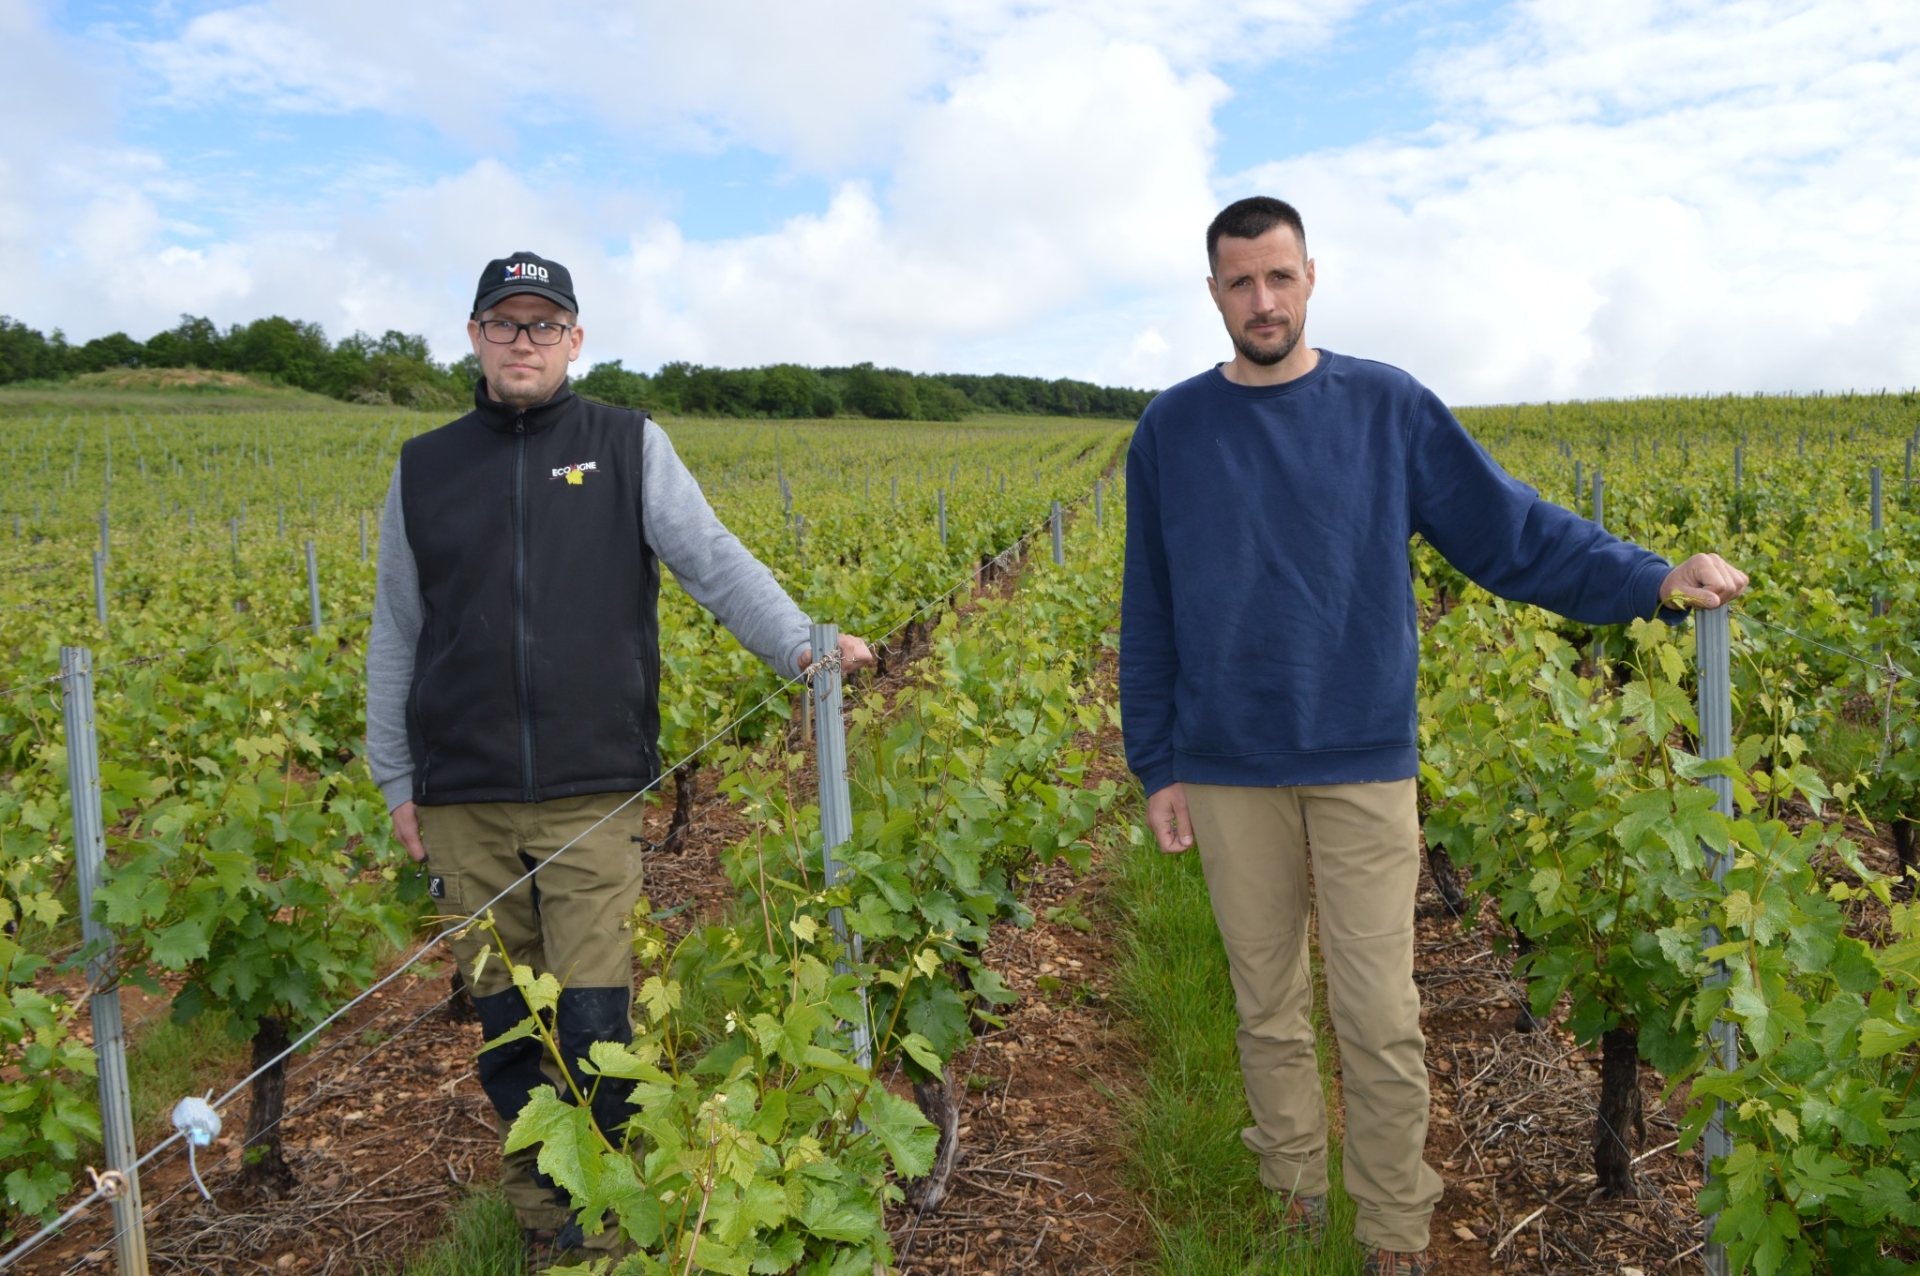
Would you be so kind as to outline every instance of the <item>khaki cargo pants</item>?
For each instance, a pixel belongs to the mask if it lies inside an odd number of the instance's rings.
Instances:
[[[1308,958],[1310,856],[1318,910],[1318,939],[1340,1056],[1346,1115],[1343,1166],[1345,1187],[1357,1206],[1355,1236],[1363,1245],[1410,1253],[1426,1248],[1430,1215],[1443,1190],[1442,1179],[1423,1159],[1430,1099],[1413,966],[1413,914],[1419,867],[1415,780],[1393,782],[1267,788],[1184,785],[1215,918],[1228,954],[1239,1019],[1237,1042],[1253,1124],[1241,1137],[1260,1160],[1261,1179],[1273,1191],[1318,1195],[1328,1191],[1326,1106],[1317,1069]]]
[[[630,916],[642,886],[641,800],[612,815],[633,794],[607,793],[532,803],[491,803],[417,807],[435,910],[449,919],[468,916],[577,837],[575,845],[490,906],[500,942],[478,925],[449,943],[469,981],[486,1039],[495,1038],[525,1019],[529,1013],[521,993],[510,984],[508,961],[554,975],[563,985],[553,1029],[571,1068],[595,1040],[630,1041],[633,974]],[[505,1133],[537,1085],[549,1084],[570,1101],[565,1079],[537,1039],[524,1039],[482,1052],[475,1067]],[[502,1188],[524,1228],[562,1227],[571,1217],[567,1196],[537,1169],[538,1146],[503,1156]],[[604,1082],[594,1094],[594,1077],[574,1074],[601,1127],[614,1140],[633,1111],[625,1102],[631,1086]],[[615,1234],[612,1228],[586,1241],[589,1250],[612,1250]],[[495,950],[477,982],[471,977],[476,957],[489,946]]]

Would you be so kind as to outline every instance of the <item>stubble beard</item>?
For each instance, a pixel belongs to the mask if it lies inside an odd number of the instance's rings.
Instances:
[[[530,384],[495,384],[493,379],[489,377],[488,388],[492,398],[505,405],[517,409],[530,408],[546,402],[558,391],[559,382],[549,387],[544,385],[544,380]]]
[[[1275,343],[1261,346],[1241,332],[1230,332],[1231,340],[1239,354],[1255,365],[1269,367],[1282,363],[1295,349],[1300,339],[1301,334],[1299,329],[1288,322],[1285,336]]]

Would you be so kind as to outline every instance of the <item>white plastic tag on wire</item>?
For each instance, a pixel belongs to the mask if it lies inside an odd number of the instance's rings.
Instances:
[[[191,1175],[196,1186],[207,1201],[213,1199],[198,1173],[194,1155],[197,1148],[210,1146],[222,1129],[222,1118],[209,1102],[212,1094],[211,1089],[205,1098],[190,1096],[182,1098],[172,1111],[171,1123],[187,1142]]]

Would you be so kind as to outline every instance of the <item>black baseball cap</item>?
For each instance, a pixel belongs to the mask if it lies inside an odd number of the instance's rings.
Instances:
[[[575,298],[570,274],[564,266],[529,252],[522,251],[488,263],[482,274],[476,292],[472,315],[476,316],[506,297],[518,294],[533,294],[549,299],[577,315],[579,308]]]

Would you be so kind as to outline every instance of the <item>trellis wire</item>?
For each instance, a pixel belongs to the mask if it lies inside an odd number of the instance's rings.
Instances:
[[[712,734],[656,778],[503,889],[471,915],[442,929],[403,963],[326,1017],[276,1056],[241,1079],[211,1104],[216,1113],[267,1070],[281,1063],[354,1008],[396,980],[443,941],[479,921],[501,899],[586,836],[651,791],[670,775],[755,715],[810,674],[828,665],[838,672],[838,653],[823,656],[817,645],[813,653],[815,663],[798,677],[790,678]],[[109,1191],[97,1185],[94,1190],[13,1250],[0,1257],[0,1270],[5,1270],[59,1232]],[[886,629],[882,633],[890,635],[943,603],[985,569],[982,563],[957,577],[947,588]],[[128,1172],[135,1173],[163,1152],[184,1141],[178,1130],[134,1160]],[[121,661],[120,665],[148,662],[170,654],[190,654],[228,644],[221,642],[161,655],[136,657]],[[1023,546],[1041,527],[1028,530],[988,561],[995,561]],[[1061,502],[1054,501],[1044,527],[1052,527],[1058,537]],[[61,680],[62,674],[38,681],[0,690],[0,694],[23,688]],[[1071,503],[1091,499],[1090,495],[1074,498]],[[352,619],[365,619],[372,613],[362,613]],[[160,1205],[179,1195],[184,1186]],[[158,1211],[158,1205],[141,1216]]]

